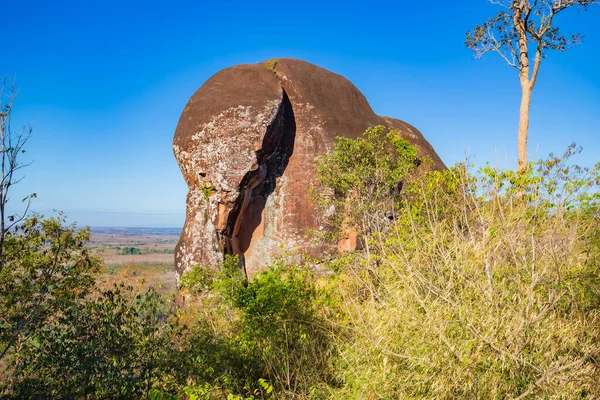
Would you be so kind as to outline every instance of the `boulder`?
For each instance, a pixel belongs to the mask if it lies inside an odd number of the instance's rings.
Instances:
[[[383,125],[396,130],[419,149],[420,155],[432,157],[434,168],[445,168],[438,155],[417,129],[402,121],[376,115],[361,92],[344,77],[307,62],[291,59],[277,59],[259,64],[234,66],[221,71],[212,77],[191,97],[180,118],[173,141],[173,150],[189,189],[185,225],[175,251],[176,269],[180,274],[197,264],[217,268],[225,254],[238,254],[242,266],[251,274],[285,252],[318,256],[328,248],[315,245],[309,233],[324,229],[322,216],[311,200],[309,188],[315,186],[314,159],[328,152],[338,136],[357,138],[369,127]]]

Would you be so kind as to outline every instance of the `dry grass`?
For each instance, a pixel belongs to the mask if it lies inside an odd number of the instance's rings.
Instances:
[[[586,214],[581,207],[584,198],[572,193],[549,193],[546,186],[533,184],[526,193],[520,189],[508,192],[498,177],[486,177],[476,182],[462,170],[422,178],[405,191],[412,206],[404,208],[392,229],[378,228],[368,240],[365,251],[346,261],[344,272],[335,283],[344,317],[342,321],[346,335],[337,337],[340,355],[335,368],[344,386],[333,391],[333,398],[431,398],[442,399],[465,398],[562,398],[600,398],[600,263],[598,210]]]
[[[131,286],[138,289],[143,290],[153,286],[158,292],[166,294],[174,294],[176,290],[176,274],[172,265],[146,265],[130,264],[123,266],[107,266],[103,267],[101,273],[98,277],[96,284],[101,289],[109,289],[115,284],[123,283],[127,286]]]
[[[98,253],[103,260],[103,264],[107,266],[139,265],[151,266],[154,265],[174,265],[174,254],[165,254],[155,253],[136,255],[128,255],[108,254]]]

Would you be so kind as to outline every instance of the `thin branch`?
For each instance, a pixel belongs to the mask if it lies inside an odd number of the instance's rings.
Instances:
[[[550,375],[554,373],[559,372],[576,367],[588,360],[591,356],[585,356],[585,357],[563,366],[556,368],[550,370],[545,373],[524,392],[513,400],[521,400],[532,394],[535,388],[537,387],[547,379],[548,379]]]
[[[509,10],[512,3],[512,1],[510,0],[489,0],[490,3],[496,5],[500,6]]]

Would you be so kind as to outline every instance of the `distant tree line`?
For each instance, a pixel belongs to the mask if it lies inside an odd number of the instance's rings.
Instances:
[[[115,249],[120,255],[140,255],[144,253],[170,254],[174,254],[174,249],[154,249],[156,248],[144,249],[142,252],[142,249],[137,247],[126,247],[116,246]]]

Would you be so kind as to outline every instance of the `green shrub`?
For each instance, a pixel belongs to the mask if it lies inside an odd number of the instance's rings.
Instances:
[[[135,247],[124,247],[119,250],[119,254],[124,255],[139,255],[141,254],[141,250],[139,248]]]
[[[294,267],[273,266],[267,270],[256,274],[250,282],[246,279],[235,257],[226,257],[224,264],[217,273],[198,267],[183,276],[182,283],[193,292],[203,294],[201,305],[203,312],[190,335],[190,344],[199,339],[201,344],[194,344],[189,352],[197,352],[199,371],[192,369],[195,383],[187,388],[203,398],[222,398],[229,394],[246,398],[266,398],[272,394],[277,398],[293,398],[308,394],[312,387],[330,379],[328,368],[329,341],[316,307],[318,292],[314,286],[314,277],[308,271]],[[213,351],[205,353],[206,346],[211,346]]]
[[[174,254],[174,249],[155,249],[153,248],[148,250],[149,253],[168,254]]]
[[[211,184],[203,183],[201,186],[201,192],[203,196],[204,199],[208,201],[210,197],[215,191],[215,187]]]
[[[588,170],[570,163],[579,150],[573,144],[563,155],[532,163],[525,172],[503,171],[487,166],[476,172],[464,163],[445,171],[429,171],[419,166],[415,148],[382,127],[374,127],[357,140],[339,139],[331,154],[316,161],[320,186],[330,192],[318,199],[325,208],[335,207],[330,223],[341,226],[352,222],[364,239],[364,249],[319,260],[319,277],[305,266],[276,264],[248,279],[235,257],[227,256],[218,270],[198,266],[181,276],[180,285],[189,295],[187,306],[171,313],[170,303],[152,290],[138,294],[122,285],[106,291],[92,291],[99,263],[85,247],[90,231],[64,225],[64,219],[31,218],[6,238],[0,275],[0,343],[8,356],[7,378],[0,386],[2,398],[20,398],[281,399],[384,399],[525,398],[600,399],[600,165]]]
[[[99,270],[100,260],[93,256],[85,245],[90,239],[90,229],[79,230],[73,225],[66,225],[64,216],[45,219],[40,216],[34,216],[26,220],[7,235],[3,244],[2,259],[2,268],[0,272],[0,360],[7,356],[14,356],[13,349],[21,346],[31,338],[33,334],[58,312],[70,306],[88,294],[94,283],[94,274]]]
[[[276,71],[277,60],[275,59],[270,59],[265,65],[266,69],[270,71],[274,76],[277,76]]]
[[[121,285],[98,294],[63,310],[39,330],[31,340],[24,343],[18,354],[19,358],[14,371],[9,397],[18,398],[139,398],[144,396],[161,375],[161,370],[169,370],[164,366],[165,355],[169,348],[169,336],[170,326],[163,299],[151,289],[145,293],[135,295],[132,289]]]
[[[317,294],[314,284],[314,279],[310,273],[304,270],[292,267],[275,266],[266,271],[259,272],[247,286],[242,286],[232,294],[234,305],[241,311],[239,339],[253,346],[258,350],[264,377],[271,381],[279,397],[291,397],[295,394],[306,392],[315,384],[327,380],[327,354],[329,350],[328,340],[323,330],[323,322],[319,321],[315,304]]]
[[[317,202],[329,217],[329,222],[338,229],[343,229],[345,225],[353,225],[361,233],[366,233],[383,228],[385,222],[396,213],[399,196],[404,179],[416,169],[421,162],[417,156],[417,149],[406,140],[402,139],[396,130],[388,130],[381,125],[366,130],[362,136],[356,139],[338,137],[330,153],[321,157],[316,160],[317,177],[320,189],[314,191]]]
[[[215,273],[214,269],[201,266],[202,265],[196,265],[190,270],[181,275],[179,284],[180,288],[191,293],[198,295],[205,291],[211,290],[210,289],[214,283]]]

